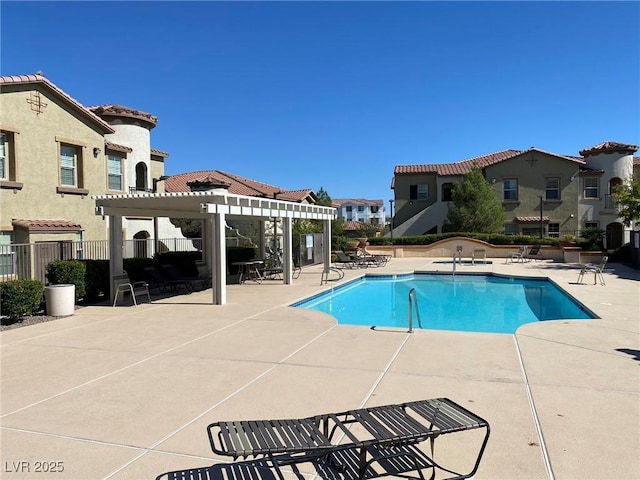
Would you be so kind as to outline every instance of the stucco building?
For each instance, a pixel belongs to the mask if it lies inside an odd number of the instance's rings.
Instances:
[[[629,230],[625,230],[618,214],[618,207],[612,197],[613,188],[640,171],[640,157],[633,157],[639,146],[615,142],[605,142],[579,151],[579,156],[552,153],[532,146],[529,150],[505,150],[453,163],[409,165],[396,165],[392,182],[396,209],[393,221],[393,235],[397,237],[442,232],[445,225],[453,187],[475,165],[479,167],[505,208],[504,233],[539,235],[558,237],[564,234],[578,234],[586,228],[598,228],[606,231],[606,248],[616,248],[629,241]]]
[[[49,248],[56,241],[55,257],[80,258],[83,254],[78,250],[80,242],[108,240],[108,222],[95,212],[93,195],[129,193],[133,191],[152,191],[164,173],[164,162],[168,154],[151,146],[151,131],[156,125],[158,119],[150,114],[126,107],[111,105],[87,108],[46,78],[41,72],[35,74],[0,77],[0,244],[33,244],[37,246],[35,255],[50,255]],[[182,234],[166,219],[128,218],[123,221],[123,239],[173,238]],[[3,273],[11,272],[12,257],[2,254]],[[144,251],[148,243],[139,241],[139,245]]]

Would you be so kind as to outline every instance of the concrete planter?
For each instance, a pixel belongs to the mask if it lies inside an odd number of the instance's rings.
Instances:
[[[46,286],[44,290],[47,314],[53,316],[66,316],[73,315],[75,308],[75,284],[59,284]]]
[[[580,258],[582,249],[579,247],[563,247],[564,261],[566,263],[580,263],[581,259]]]

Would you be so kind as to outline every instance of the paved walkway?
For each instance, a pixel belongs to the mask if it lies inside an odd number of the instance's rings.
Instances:
[[[292,302],[322,290],[319,267],[307,268],[290,287],[274,282],[228,286],[228,305],[211,306],[211,290],[156,301],[136,307],[97,306],[81,308],[71,317],[1,333],[1,479],[152,479],[165,471],[206,466],[221,460],[209,451],[206,425],[225,419],[295,417],[372,405],[447,396],[490,421],[492,434],[476,479],[640,479],[640,272],[613,263],[605,274],[607,285],[576,284],[577,266],[548,262],[505,264],[501,258],[489,266],[461,266],[458,271],[466,270],[550,277],[602,318],[597,320],[543,322],[522,326],[515,335],[432,331],[372,330],[368,328],[339,325],[322,313],[286,307]],[[393,259],[387,267],[370,272],[451,271],[451,265],[434,263],[435,258]],[[455,443],[438,458],[463,458],[466,447]],[[363,270],[347,271],[346,280],[367,272]]]

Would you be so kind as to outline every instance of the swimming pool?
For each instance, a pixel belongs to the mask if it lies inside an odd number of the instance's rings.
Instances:
[[[408,296],[411,289],[415,287],[422,328],[431,329],[499,333],[514,333],[520,325],[532,322],[561,319],[587,319],[598,318],[547,279],[527,279],[489,275],[447,275],[414,273],[416,274],[384,276],[366,276],[291,305],[295,307],[317,310],[332,315],[342,324],[408,328]],[[414,329],[417,324],[414,304]]]

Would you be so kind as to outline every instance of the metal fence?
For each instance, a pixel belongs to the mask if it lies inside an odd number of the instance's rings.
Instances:
[[[50,262],[58,260],[109,260],[109,240],[101,241],[51,241],[26,244],[10,244],[0,245],[0,281],[19,279],[35,279],[46,283],[46,267]],[[156,242],[152,239],[144,239],[124,240],[123,245],[123,258],[152,258],[156,252],[177,251],[202,251],[202,239],[172,238],[174,239],[160,239]]]

